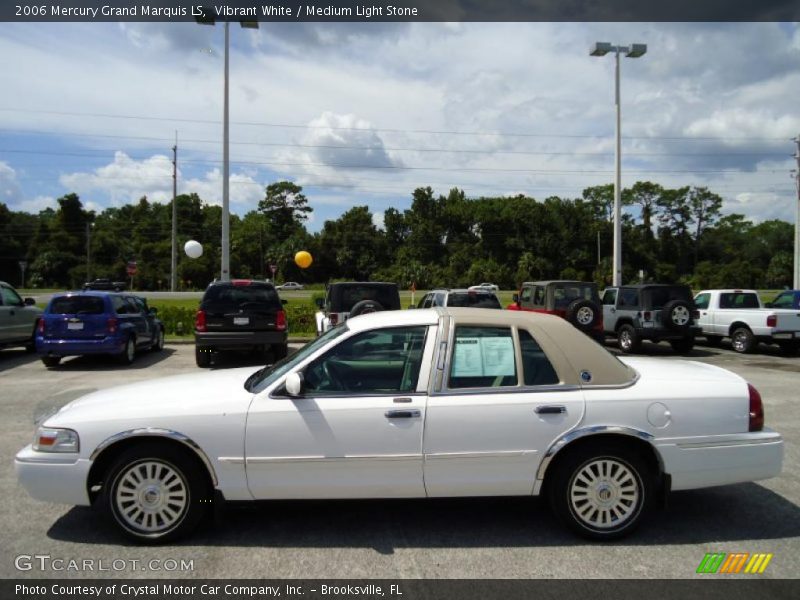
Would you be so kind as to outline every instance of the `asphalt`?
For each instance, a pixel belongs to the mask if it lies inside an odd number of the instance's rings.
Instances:
[[[539,500],[526,498],[386,501],[277,502],[225,507],[216,522],[182,543],[155,547],[130,545],[88,509],[46,504],[32,500],[16,483],[12,463],[15,452],[31,440],[33,416],[92,390],[129,382],[196,370],[192,346],[168,345],[164,352],[142,356],[129,368],[104,359],[75,358],[65,361],[59,369],[49,371],[33,356],[16,349],[0,352],[0,577],[259,577],[292,578],[691,578],[706,552],[762,552],[775,554],[762,578],[796,578],[800,572],[800,434],[800,358],[783,358],[773,350],[741,357],[728,349],[697,348],[690,358],[722,366],[747,378],[760,390],[765,402],[767,425],[781,431],[787,443],[783,475],[767,481],[672,494],[667,509],[658,511],[634,536],[612,544],[591,543],[568,534]],[[16,557],[39,554],[69,560],[140,561],[117,572],[16,570]],[[152,560],[193,561],[191,571],[140,570]],[[669,360],[677,360],[666,345],[646,345],[647,352]],[[229,356],[214,368],[228,368],[249,363]]]

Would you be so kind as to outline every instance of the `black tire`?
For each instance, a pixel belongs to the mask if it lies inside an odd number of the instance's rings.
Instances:
[[[194,530],[212,505],[213,492],[207,475],[198,462],[188,451],[165,443],[145,442],[125,450],[113,463],[105,475],[101,499],[103,511],[126,537],[143,544],[158,544],[176,540]]]
[[[196,346],[195,351],[196,365],[201,368],[207,368],[211,366],[212,350],[211,348],[205,348]]]
[[[677,331],[683,331],[689,328],[692,323],[692,307],[690,303],[680,300],[672,300],[664,305],[661,313],[662,317],[661,322],[668,328]]]
[[[562,452],[569,452],[554,465],[555,470],[545,483],[549,502],[554,513],[574,532],[584,537],[597,540],[610,540],[624,537],[636,529],[649,512],[655,491],[655,474],[651,472],[646,463],[636,452],[615,440],[584,445],[572,451],[567,448]]]
[[[637,352],[641,346],[641,341],[636,330],[632,325],[625,323],[618,328],[617,335],[619,349],[626,354]]]
[[[722,336],[712,335],[705,335],[705,341],[706,345],[713,347],[719,347],[722,340]]]
[[[132,335],[126,341],[125,347],[121,353],[116,356],[118,362],[123,365],[128,365],[132,364],[135,359],[136,351],[136,346],[135,339]]]
[[[52,368],[58,366],[61,361],[62,357],[60,356],[43,356],[41,359],[45,367]]]
[[[758,343],[753,334],[748,327],[743,326],[735,328],[731,333],[731,344],[733,350],[739,353],[750,353],[754,351]]]
[[[288,352],[288,346],[287,342],[282,344],[277,344],[272,346],[272,354],[275,361],[282,359],[286,357]]]
[[[694,337],[686,337],[686,338],[675,340],[671,340],[670,343],[671,346],[674,351],[680,354],[688,354],[693,350],[694,346]]]
[[[781,353],[787,356],[795,356],[800,348],[800,344],[796,341],[792,340],[793,341],[782,341],[778,343]]]
[[[384,309],[383,305],[379,302],[374,300],[363,300],[356,303],[352,308],[350,312],[350,317],[353,317],[374,312],[383,311]]]
[[[601,313],[600,307],[593,301],[582,299],[578,299],[570,303],[566,311],[566,319],[577,328],[584,332],[589,331],[596,325],[600,317]]]
[[[35,340],[36,336],[36,326],[34,329],[29,340],[25,343],[24,348],[27,353],[32,353],[36,351],[36,344]],[[38,320],[37,323],[38,325]]]
[[[156,338],[151,345],[150,350],[154,352],[159,352],[163,350],[164,346],[164,330],[159,327],[156,334]]]

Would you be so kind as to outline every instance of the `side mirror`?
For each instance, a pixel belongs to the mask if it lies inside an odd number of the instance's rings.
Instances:
[[[298,397],[302,395],[303,389],[303,382],[302,375],[296,372],[292,372],[287,377],[285,383],[286,390],[289,396],[294,397]]]
[[[282,305],[286,305],[288,304],[288,300],[284,299],[281,299],[281,303]]]
[[[154,316],[158,314],[158,309],[154,307],[150,307],[152,308],[149,308],[149,314]]]
[[[24,300],[24,305],[27,306],[34,306],[35,304],[35,299],[30,297],[26,297]]]
[[[514,293],[512,296],[512,301],[517,304],[519,304],[519,295],[518,293]]]
[[[324,300],[321,298],[316,298],[315,301],[316,306],[320,309],[323,309],[324,307]]]

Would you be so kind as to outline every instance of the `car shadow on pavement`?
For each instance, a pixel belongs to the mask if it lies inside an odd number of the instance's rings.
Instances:
[[[19,366],[33,362],[38,360],[38,356],[35,353],[26,351],[24,348],[10,348],[8,349],[0,350],[0,372]]]
[[[593,543],[571,534],[556,520],[544,500],[537,498],[471,498],[451,499],[303,501],[278,501],[226,504],[219,510],[215,522],[176,544],[180,546],[302,548],[372,548],[380,554],[392,554],[398,548],[542,547]],[[800,508],[772,491],[757,484],[749,483],[673,494],[668,509],[656,509],[647,523],[631,536],[614,543],[624,545],[655,545],[786,538],[800,535]],[[51,539],[88,544],[129,544],[109,522],[98,521],[92,509],[77,506],[59,518],[46,533]]]
[[[89,355],[73,357],[65,357],[60,364],[51,370],[70,372],[91,371],[125,371],[133,369],[144,369],[165,360],[175,353],[174,349],[166,347],[162,350],[157,352],[145,350],[138,351],[133,363],[129,365],[124,365],[118,362],[115,357],[108,355]]]

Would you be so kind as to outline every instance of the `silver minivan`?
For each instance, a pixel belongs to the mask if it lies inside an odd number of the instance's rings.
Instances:
[[[12,286],[6,282],[0,281],[0,347],[9,346],[25,346],[28,351],[35,351],[35,329],[39,318],[43,312],[40,308],[36,307],[34,298],[27,298],[23,300]]]

